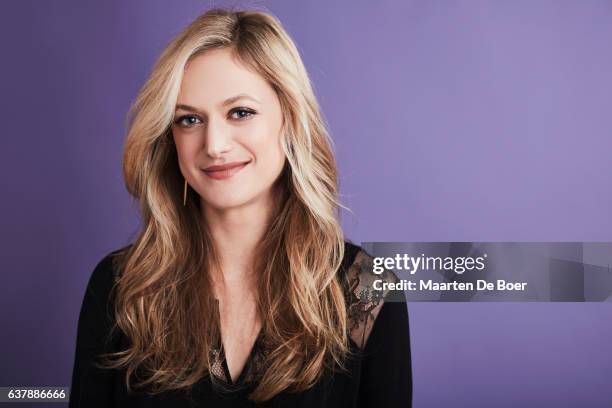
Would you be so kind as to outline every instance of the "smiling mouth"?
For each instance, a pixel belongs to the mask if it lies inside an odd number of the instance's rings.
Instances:
[[[203,170],[206,175],[211,178],[217,180],[223,180],[231,177],[240,171],[248,165],[251,161],[246,162],[241,162],[231,163],[224,165],[215,166],[211,166]]]

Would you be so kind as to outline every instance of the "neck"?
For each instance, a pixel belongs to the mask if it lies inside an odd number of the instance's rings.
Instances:
[[[212,237],[214,246],[219,256],[221,271],[212,271],[214,280],[219,282],[222,288],[226,287],[231,284],[244,284],[253,280],[253,262],[256,248],[266,231],[273,207],[271,194],[265,198],[259,199],[243,206],[226,209],[218,209],[208,206],[203,202],[202,208],[203,220],[206,224]]]

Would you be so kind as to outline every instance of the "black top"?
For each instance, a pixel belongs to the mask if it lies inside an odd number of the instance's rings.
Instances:
[[[372,290],[372,280],[398,281],[390,270],[381,275],[374,275],[372,271],[372,257],[360,247],[345,241],[345,255],[338,273],[344,285],[349,317],[349,339],[351,350],[357,353],[357,357],[348,360],[349,373],[337,372],[325,376],[313,387],[301,393],[282,393],[260,406],[273,407],[357,407],[404,408],[412,406],[412,381],[408,315],[403,292],[385,293]],[[119,350],[127,343],[123,334],[107,338],[113,323],[112,312],[112,291],[114,271],[110,258],[116,251],[109,254],[98,263],[89,280],[80,312],[69,408],[122,407],[251,407],[257,405],[245,398],[254,387],[254,382],[249,382],[250,374],[256,371],[257,366],[265,363],[265,354],[259,337],[238,379],[231,381],[222,348],[218,350],[218,365],[211,370],[218,383],[227,385],[221,389],[212,383],[210,377],[203,378],[192,389],[190,395],[180,391],[166,392],[154,395],[134,392],[128,394],[125,384],[125,370],[103,370],[93,366],[94,357],[99,353]]]

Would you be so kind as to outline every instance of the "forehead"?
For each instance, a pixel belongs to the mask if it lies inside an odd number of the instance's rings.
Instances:
[[[216,104],[232,96],[242,93],[246,93],[263,102],[268,101],[275,96],[273,90],[264,78],[249,69],[235,58],[230,49],[217,49],[208,51],[195,57],[187,63],[184,72],[179,97],[180,103]]]

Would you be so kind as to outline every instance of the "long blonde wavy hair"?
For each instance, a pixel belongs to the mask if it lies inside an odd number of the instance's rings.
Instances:
[[[349,353],[346,308],[342,285],[336,275],[344,255],[344,238],[339,222],[339,208],[345,208],[338,200],[337,173],[332,141],[327,131],[307,73],[296,47],[277,19],[266,12],[212,9],[198,17],[165,48],[131,108],[124,153],[123,170],[127,190],[140,204],[142,227],[134,241],[114,258],[115,269],[121,272],[114,286],[115,330],[120,329],[130,341],[127,349],[105,355],[104,366],[108,368],[126,368],[126,388],[145,386],[150,394],[189,387],[210,373],[213,362],[212,351],[220,342],[220,321],[208,271],[220,262],[208,228],[202,220],[199,196],[190,189],[187,205],[183,206],[183,179],[178,166],[177,152],[172,140],[171,125],[184,69],[190,59],[211,49],[228,48],[245,65],[261,75],[274,89],[280,101],[284,120],[282,145],[287,161],[277,184],[282,192],[266,233],[257,247],[256,258],[258,311],[263,321],[263,334],[266,342],[267,360],[256,387],[249,397],[253,401],[266,401],[284,390],[295,392],[302,391],[317,383],[325,369],[345,369],[345,357]],[[132,376],[141,380],[132,385]]]

